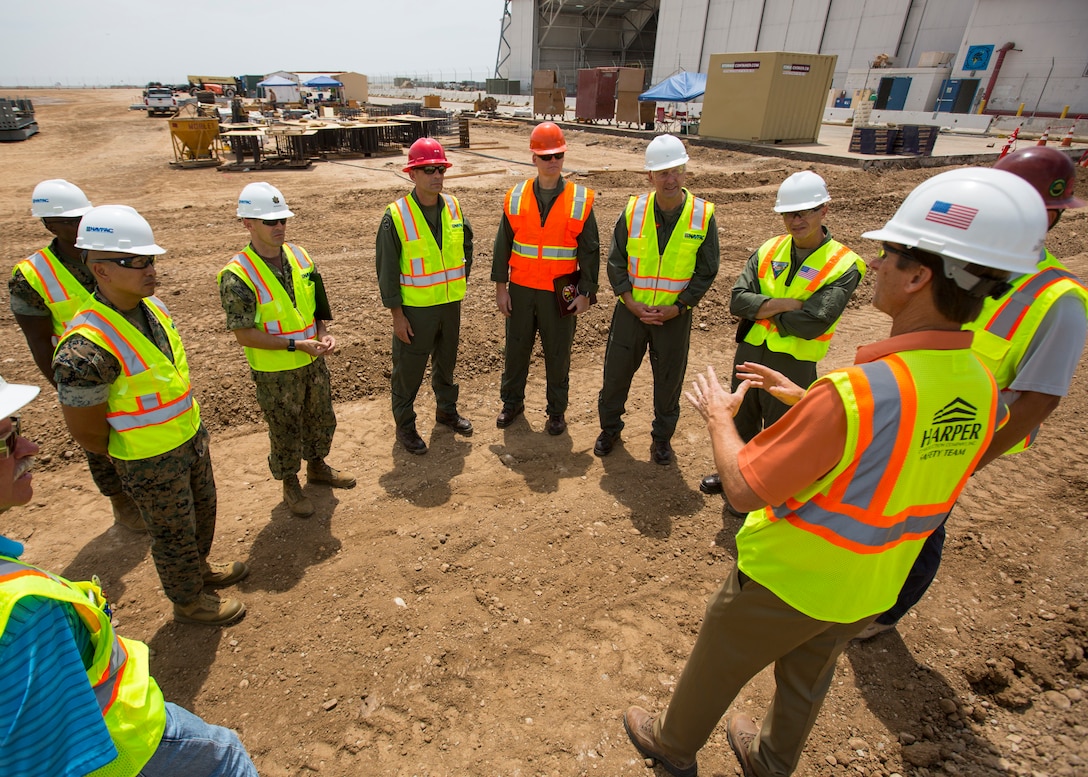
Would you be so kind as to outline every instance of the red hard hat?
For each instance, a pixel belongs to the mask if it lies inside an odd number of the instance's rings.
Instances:
[[[552,122],[546,121],[536,126],[531,133],[530,142],[530,148],[534,154],[549,154],[565,152],[567,148],[561,127]]]
[[[420,138],[413,143],[409,149],[407,166],[402,169],[405,173],[412,169],[425,166],[441,165],[448,169],[452,164],[447,159],[443,148],[439,142],[431,138]]]
[[[1028,181],[1043,197],[1047,209],[1054,210],[1085,207],[1086,202],[1074,196],[1075,184],[1075,166],[1068,156],[1055,148],[1034,146],[1009,154],[995,163],[994,168],[1010,172]]]

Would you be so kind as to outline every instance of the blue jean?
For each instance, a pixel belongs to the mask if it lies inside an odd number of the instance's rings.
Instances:
[[[258,772],[234,730],[209,724],[194,714],[172,703],[166,703],[166,727],[160,744],[153,756],[139,773],[139,777],[175,777],[183,774],[187,777],[258,777]]]

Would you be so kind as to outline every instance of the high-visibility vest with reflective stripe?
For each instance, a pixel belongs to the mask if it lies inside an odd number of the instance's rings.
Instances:
[[[545,224],[541,227],[540,212],[533,190],[533,180],[520,182],[507,193],[504,204],[506,217],[514,233],[512,252],[510,258],[510,281],[526,287],[550,291],[554,290],[554,279],[577,270],[577,240],[591,211],[595,195],[594,191],[580,185],[568,182],[551,207]]]
[[[1066,294],[1075,294],[1088,309],[1088,291],[1083,282],[1047,251],[1044,260],[1039,263],[1038,272],[1021,276],[1011,281],[1013,288],[998,300],[986,299],[981,313],[977,320],[963,326],[975,332],[972,348],[987,367],[991,369],[1000,388],[1005,389],[1015,380],[1021,362],[1041,323],[1055,302]],[[1038,426],[1025,438],[1004,453],[1016,453],[1028,449],[1039,432]]]
[[[30,286],[40,295],[50,312],[53,331],[52,343],[55,347],[73,317],[86,303],[94,291],[86,289],[47,246],[16,265],[13,269],[13,277],[21,273]]]
[[[108,448],[110,457],[126,460],[145,459],[171,451],[191,439],[200,427],[199,405],[192,395],[186,356],[180,337],[165,305],[156,296],[145,298],[144,309],[156,318],[166,333],[174,359],[173,364],[158,347],[118,312],[100,303],[92,297],[88,306],[77,315],[61,339],[60,346],[74,335],[79,335],[110,352],[121,364],[122,374],[111,384],[107,404],[107,421],[111,427]]]
[[[70,582],[7,557],[0,557],[0,635],[5,631],[13,608],[24,597],[46,598],[71,604],[86,628],[94,650],[86,674],[118,754],[113,761],[91,773],[91,777],[135,777],[159,747],[166,723],[163,693],[149,673],[148,648],[142,643],[117,636],[104,609],[105,602],[99,586],[90,582]],[[49,721],[40,721],[47,728]]]
[[[758,251],[758,276],[761,293],[770,297],[806,300],[822,287],[836,280],[855,266],[864,277],[866,269],[864,261],[848,248],[831,239],[807,257],[790,283],[786,283],[791,256],[792,238],[789,234],[766,241]],[[789,354],[801,361],[817,362],[826,355],[839,320],[834,321],[827,331],[816,338],[809,340],[781,333],[773,319],[757,319],[744,338],[744,342],[757,346],[765,344],[769,350]],[[776,278],[775,269],[780,272]]]
[[[831,383],[843,401],[847,423],[846,443],[839,463],[808,488],[782,503],[749,514],[737,537],[738,568],[798,610],[818,620],[850,623],[891,608],[926,538],[942,523],[990,442],[997,423],[998,389],[991,375],[969,349],[904,351],[873,362],[835,371],[820,379]]]
[[[695,267],[697,252],[705,239],[710,219],[714,212],[714,205],[694,196],[684,188],[685,199],[683,209],[663,252],[659,249],[654,212],[655,192],[630,198],[625,213],[627,232],[628,275],[631,282],[633,299],[647,305],[671,305],[676,303],[678,296],[689,284]]]
[[[294,304],[283,285],[263,260],[248,246],[231,260],[217,275],[218,282],[225,272],[230,272],[242,279],[256,295],[257,301],[255,328],[283,339],[305,340],[317,338],[316,316],[316,288],[312,278],[315,267],[306,250],[296,245],[284,243],[283,255],[292,275],[295,298]],[[261,372],[286,371],[306,366],[313,362],[315,358],[302,351],[273,350],[245,347],[245,355],[252,369]]]
[[[454,197],[442,194],[442,247],[439,247],[422,212],[412,196],[404,197],[391,204],[387,209],[397,230],[401,245],[400,269],[401,298],[403,306],[426,307],[464,299],[466,292],[466,282],[463,216],[458,202]]]

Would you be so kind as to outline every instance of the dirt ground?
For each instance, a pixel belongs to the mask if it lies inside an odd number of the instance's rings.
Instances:
[[[505,430],[495,429],[504,332],[488,274],[503,192],[530,170],[526,127],[472,127],[476,153],[452,149],[447,190],[459,197],[479,239],[463,317],[460,410],[476,424],[471,439],[432,429],[433,396],[425,386],[417,405],[428,455],[412,457],[395,444],[389,402],[391,319],[380,304],[374,270],[374,235],[384,206],[408,189],[400,156],[317,164],[305,172],[174,171],[167,123],[126,109],[137,94],[124,91],[21,92],[34,100],[42,133],[26,142],[0,145],[0,245],[8,267],[47,242],[47,232],[29,214],[31,188],[40,180],[59,176],[80,184],[96,204],[129,203],[149,220],[164,248],[160,294],[171,308],[188,351],[193,384],[210,431],[221,506],[213,557],[246,559],[253,572],[236,590],[249,609],[244,620],[223,630],[174,624],[144,539],[115,530],[49,390],[24,412],[24,425],[42,447],[32,505],[0,515],[0,532],[27,543],[26,560],[81,580],[97,572],[114,602],[121,632],[153,646],[153,672],[169,699],[238,731],[263,775],[647,775],[622,729],[621,714],[630,703],[663,709],[697,634],[706,600],[732,569],[738,525],[697,483],[713,467],[702,419],[685,404],[676,438],[677,465],[662,468],[649,462],[651,408],[649,367],[636,375],[622,443],[608,459],[595,458],[596,402],[613,297],[605,282],[599,302],[579,323],[573,363],[569,435],[545,435],[542,363],[533,360],[526,417]],[[1088,775],[1088,616],[1085,595],[1088,382],[1082,370],[1033,451],[994,464],[973,479],[953,514],[943,568],[927,598],[893,633],[847,650],[799,767],[798,775]],[[242,352],[225,326],[214,283],[216,272],[246,240],[233,208],[240,188],[267,179],[282,189],[295,213],[287,237],[308,247],[323,272],[333,302],[339,351],[329,358],[339,423],[330,462],[359,475],[357,489],[335,492],[307,486],[319,509],[309,520],[291,518],[266,467],[267,440]],[[734,347],[735,321],[728,312],[729,290],[745,257],[781,226],[771,210],[777,184],[800,163],[694,146],[688,186],[717,205],[723,264],[715,286],[695,312],[690,375],[712,363],[726,373]],[[596,210],[604,246],[628,196],[647,188],[640,161],[645,141],[570,131],[567,169],[598,193]],[[859,234],[882,223],[927,171],[870,172],[819,164],[834,197],[829,224],[837,238],[871,256],[875,247]],[[822,370],[848,364],[857,345],[884,337],[888,320],[870,306],[866,281],[845,316]],[[0,308],[0,371],[9,381],[42,383],[5,302]],[[1047,243],[1083,277],[1088,276],[1088,211],[1068,212]],[[703,775],[739,774],[721,725],[699,757]],[[767,670],[744,690],[733,705],[760,720],[774,687]]]

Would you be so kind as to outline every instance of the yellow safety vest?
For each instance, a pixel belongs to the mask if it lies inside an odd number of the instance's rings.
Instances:
[[[173,356],[173,364],[157,346],[119,313],[91,298],[89,305],[78,313],[61,339],[58,349],[74,335],[80,335],[111,353],[121,365],[122,373],[111,385],[107,405],[107,420],[111,428],[108,449],[110,457],[125,460],[145,459],[171,451],[188,441],[196,434],[200,426],[199,406],[192,394],[186,355],[180,337],[165,305],[156,296],[145,298],[144,309],[157,319],[166,333]]]
[[[40,295],[50,312],[53,330],[52,343],[55,347],[69,323],[92,295],[93,291],[84,287],[51,250],[47,246],[13,267],[12,276],[22,274],[30,286]]]
[[[423,214],[413,197],[406,196],[389,205],[387,210],[396,228],[401,244],[400,271],[401,298],[403,306],[426,307],[462,300],[466,293],[466,282],[463,217],[457,198],[443,194],[442,223],[442,248],[439,247]]]
[[[1075,294],[1088,309],[1088,288],[1047,250],[1044,260],[1038,264],[1038,272],[1024,275],[1012,280],[1012,289],[998,300],[986,298],[981,315],[976,320],[963,326],[975,332],[972,349],[993,373],[1001,390],[1008,388],[1016,378],[1020,364],[1040,325],[1054,303],[1065,294]],[[1009,449],[1006,454],[1017,453],[1027,449],[1034,442],[1039,430],[1038,426],[1025,438]]]
[[[799,611],[821,621],[848,623],[888,610],[893,604],[926,538],[942,523],[991,440],[997,422],[998,392],[992,376],[968,349],[906,351],[828,374],[819,380],[830,382],[841,398],[846,412],[847,434],[843,454],[837,465],[817,482],[785,502],[750,513],[737,536],[738,568]]]
[[[659,248],[654,214],[655,192],[630,198],[625,211],[627,233],[628,274],[632,285],[632,296],[634,300],[647,305],[674,305],[680,293],[689,285],[695,266],[697,253],[707,235],[708,224],[714,212],[714,205],[692,195],[684,188],[685,199],[683,209],[663,252]]]
[[[758,251],[760,292],[769,297],[806,300],[822,287],[838,279],[855,266],[863,278],[867,267],[863,260],[848,248],[831,239],[807,257],[789,284],[785,283],[791,255],[792,236],[783,235],[765,242]],[[801,361],[817,362],[826,355],[833,334],[838,324],[837,319],[826,332],[816,338],[808,340],[780,333],[773,319],[761,319],[755,321],[744,338],[744,342],[757,346],[765,344],[769,350],[788,354]]]
[[[291,339],[298,340],[315,339],[317,335],[315,316],[316,306],[316,286],[312,279],[315,266],[305,249],[292,244],[283,244],[283,253],[291,272],[295,296],[294,304],[283,285],[263,260],[248,246],[231,260],[218,274],[217,282],[221,281],[224,273],[229,272],[241,278],[257,297],[255,328],[286,340]],[[259,372],[273,372],[288,371],[309,365],[315,358],[302,351],[273,350],[245,347],[245,355],[252,369]]]
[[[90,777],[135,777],[154,754],[162,738],[166,723],[166,716],[163,693],[149,673],[148,647],[142,643],[118,637],[105,610],[106,602],[99,586],[90,582],[70,582],[8,557],[0,557],[0,635],[6,628],[13,608],[20,599],[30,596],[50,599],[70,604],[86,627],[94,652],[86,673],[118,754],[113,761],[90,773]],[[41,721],[46,728],[50,722]]]
[[[568,182],[551,206],[545,224],[541,225],[539,205],[536,201],[532,179],[518,184],[508,191],[504,203],[504,212],[514,234],[510,264],[510,281],[524,287],[548,291],[554,291],[554,279],[577,271],[577,241],[591,212],[596,193],[586,187]]]

